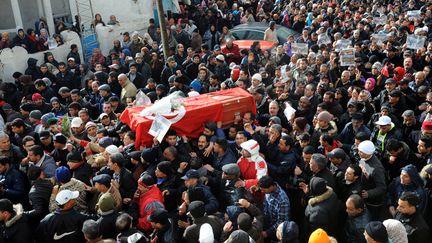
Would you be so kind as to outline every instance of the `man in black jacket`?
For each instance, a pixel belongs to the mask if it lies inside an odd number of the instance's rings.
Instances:
[[[1,222],[0,241],[3,242],[18,243],[31,242],[32,237],[30,228],[27,222],[27,218],[23,213],[23,209],[20,204],[14,205],[7,199],[0,199],[0,224]]]
[[[358,148],[359,152],[359,155],[361,159],[359,163],[363,173],[362,172],[361,182],[362,188],[361,195],[365,202],[372,216],[372,220],[380,220],[382,215],[386,191],[385,173],[384,168],[381,163],[378,159],[374,154],[375,150],[375,145],[369,140],[365,140],[359,144]]]
[[[4,181],[0,187],[0,194],[1,198],[5,198],[15,203],[19,203],[23,204],[27,202],[26,186],[28,184],[22,173],[15,168],[11,163],[12,162],[8,157],[4,156],[0,156],[0,180]]]
[[[81,230],[84,222],[88,217],[78,212],[74,209],[75,201],[79,196],[79,191],[61,190],[56,196],[56,202],[60,209],[49,214],[43,219],[41,221],[36,231],[36,242],[44,243],[59,242],[85,242],[84,236]]]
[[[421,213],[417,210],[417,206],[420,202],[420,200],[416,194],[412,192],[405,192],[399,197],[397,212],[394,218],[398,220],[404,225],[408,236],[408,242],[413,243],[432,242],[432,239],[430,230]]]
[[[43,173],[41,168],[37,166],[30,166],[28,170],[28,177],[30,181],[33,181],[33,184],[30,190],[29,195],[29,200],[32,206],[32,209],[24,212],[28,217],[31,225],[35,228],[43,217],[49,213],[49,203],[53,185],[50,180],[46,179]]]
[[[165,209],[157,209],[153,211],[152,212],[148,219],[151,223],[154,230],[152,234],[150,235],[151,241],[151,242],[168,243],[173,243],[177,242],[176,239],[176,233],[174,229],[173,221],[169,218],[168,213]]]
[[[127,76],[131,82],[135,85],[137,89],[140,89],[145,87],[147,83],[147,81],[141,73],[137,71],[137,65],[136,63],[133,63],[129,64],[129,73],[127,73]]]
[[[137,188],[137,182],[134,180],[131,172],[125,168],[124,169],[125,159],[121,153],[113,153],[110,157],[108,164],[110,170],[114,172],[113,174],[114,184],[119,190],[124,202],[129,200],[124,199],[132,199],[135,192]]]

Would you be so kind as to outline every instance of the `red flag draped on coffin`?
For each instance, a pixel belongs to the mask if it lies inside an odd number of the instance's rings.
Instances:
[[[251,111],[255,114],[256,110],[256,106],[252,95],[246,91],[240,88],[232,89],[209,93],[194,97],[187,97],[182,100],[185,112],[172,112],[169,114],[160,114],[172,121],[171,129],[174,129],[180,135],[184,135],[195,138],[199,136],[203,130],[205,122],[214,121],[222,121],[224,127],[233,123],[234,113],[239,112],[243,114]],[[128,108],[121,114],[120,119],[122,122],[130,126],[132,130],[136,132],[136,141],[135,145],[138,149],[142,145],[147,146],[151,146],[153,138],[148,132],[155,116],[144,116],[140,114],[147,106],[140,106],[138,107]]]

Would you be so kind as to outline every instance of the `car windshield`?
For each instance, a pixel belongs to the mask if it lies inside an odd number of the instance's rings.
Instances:
[[[293,35],[294,33],[293,31],[287,28],[286,28],[281,27],[277,29],[278,35],[279,36],[285,37],[286,39],[289,35]]]

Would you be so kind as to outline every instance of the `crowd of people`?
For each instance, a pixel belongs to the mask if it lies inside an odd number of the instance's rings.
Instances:
[[[163,243],[186,242],[196,243],[309,242],[432,243],[432,108],[431,71],[432,3],[423,0],[393,1],[362,0],[356,1],[191,0],[189,5],[181,3],[181,13],[167,15],[169,55],[164,58],[161,48],[161,29],[153,18],[145,35],[122,33],[122,41],[115,41],[107,57],[95,48],[91,60],[82,60],[76,45],[72,45],[67,60],[59,60],[50,52],[45,52],[45,62],[38,67],[36,59],[30,58],[25,73],[14,72],[14,82],[2,82],[0,106],[0,242],[142,242]],[[151,146],[137,146],[135,130],[118,119],[125,109],[136,106],[137,93],[144,93],[153,104],[173,93],[187,97],[239,87],[251,93],[256,103],[256,112],[236,113],[232,125],[224,128],[219,120],[202,123],[202,133],[197,139],[170,129],[160,143],[155,137]],[[252,22],[268,22],[264,39],[274,43],[273,49],[262,51],[258,39],[248,50],[239,48],[230,29],[238,24]],[[36,45],[28,43],[35,35],[19,28],[13,43],[42,52],[46,43],[41,40],[43,27]],[[348,42],[355,51],[354,65],[341,66],[340,44]],[[282,44],[275,30],[278,24],[293,29],[300,34],[288,36]],[[425,43],[416,50],[407,48],[408,35],[426,38]],[[294,43],[308,44],[307,56],[292,47]],[[11,47],[7,34],[3,33],[0,48]],[[92,26],[104,23],[98,13]],[[108,24],[119,24],[114,15]]]

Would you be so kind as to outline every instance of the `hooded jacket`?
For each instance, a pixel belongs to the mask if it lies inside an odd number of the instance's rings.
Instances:
[[[27,65],[28,65],[27,69],[25,71],[25,75],[29,75],[33,78],[30,80],[26,79],[27,83],[29,83],[31,82],[31,85],[33,84],[32,81],[42,77],[41,74],[39,67],[37,66],[37,62],[38,60],[34,58],[29,58],[27,61]],[[23,79],[19,79],[22,84],[24,80]],[[25,85],[24,83],[23,85]]]
[[[143,231],[143,232],[150,233],[152,229],[151,224],[148,220],[148,216],[156,209],[160,208],[164,208],[164,199],[160,190],[156,185],[152,185],[149,191],[142,195],[141,196],[137,201],[139,205],[139,217],[138,221],[137,228]]]
[[[336,219],[340,208],[340,203],[336,195],[331,187],[326,187],[326,191],[321,195],[315,196],[308,200],[308,204],[305,211],[305,215],[309,234],[319,228],[321,228],[326,231],[330,235],[336,235],[338,224]]]
[[[423,213],[427,199],[427,195],[424,188],[424,184],[415,166],[411,164],[402,168],[401,170],[407,172],[412,182],[408,185],[401,184],[401,181],[399,177],[396,177],[389,186],[387,200],[387,205],[397,207],[399,197],[405,192],[413,192],[419,197],[420,201],[419,205],[417,205],[417,210]]]
[[[46,179],[39,179],[34,181],[29,193],[29,200],[32,207],[33,208],[29,211],[24,212],[28,217],[31,222],[37,225],[43,217],[49,213],[48,206],[49,208],[49,203],[53,185],[50,180]]]
[[[23,209],[22,205],[18,204],[13,206],[13,209],[15,212],[9,220],[4,223],[1,227],[2,238],[8,239],[4,242],[13,243],[28,243],[32,242],[32,236],[30,228],[26,217],[23,213]]]

